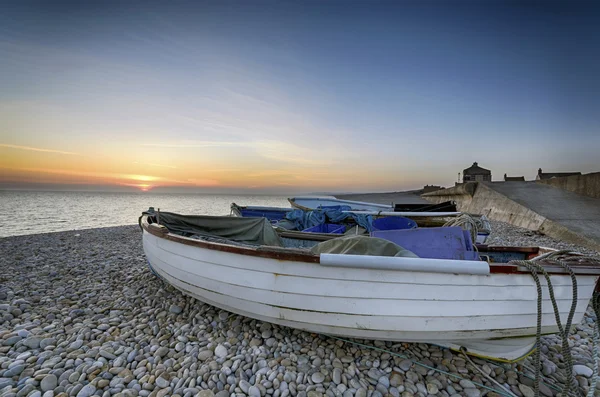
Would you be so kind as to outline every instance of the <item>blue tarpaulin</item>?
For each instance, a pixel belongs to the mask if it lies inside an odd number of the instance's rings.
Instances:
[[[364,228],[370,233],[373,229],[372,224],[373,220],[371,215],[357,214],[343,211],[351,211],[351,207],[342,205],[340,206],[332,206],[320,207],[317,209],[310,211],[305,211],[298,209],[293,210],[288,213],[285,218],[295,224],[297,230],[302,230],[326,223],[339,223],[349,218],[354,220],[358,225]]]

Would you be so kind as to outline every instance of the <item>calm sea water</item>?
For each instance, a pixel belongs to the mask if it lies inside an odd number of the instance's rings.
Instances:
[[[140,214],[151,206],[165,211],[189,214],[226,215],[230,213],[230,204],[234,202],[240,205],[254,205],[288,207],[288,203],[285,196],[268,196],[188,194],[118,193],[86,192],[48,192],[0,191],[0,237],[19,235],[123,225],[137,224]]]

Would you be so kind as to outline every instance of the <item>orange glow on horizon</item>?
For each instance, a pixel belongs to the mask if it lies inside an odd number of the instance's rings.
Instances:
[[[138,189],[141,191],[145,192],[149,191],[155,187],[157,187],[155,185],[145,184],[125,183],[120,183],[117,185],[124,186],[133,187]]]
[[[51,148],[40,148],[24,145],[0,144],[0,183],[5,182],[117,186],[128,186],[145,192],[158,188],[180,187],[184,188],[247,189],[259,190],[278,189],[284,190],[295,189],[317,190],[322,189],[352,190],[358,187],[380,189],[379,186],[397,186],[393,180],[398,173],[376,171],[363,163],[343,163],[326,166],[312,164],[282,161],[271,156],[263,157],[247,152],[232,153],[229,146],[222,156],[216,155],[216,148],[200,149],[193,155],[180,153],[150,146],[128,146],[106,147],[90,155],[83,149],[55,146]],[[421,177],[417,174],[413,174],[415,180]],[[411,182],[404,176],[402,182]]]

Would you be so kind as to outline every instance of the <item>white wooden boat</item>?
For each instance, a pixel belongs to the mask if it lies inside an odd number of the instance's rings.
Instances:
[[[292,207],[304,210],[311,210],[326,206],[334,206],[345,205],[350,206],[352,210],[371,211],[393,211],[394,209],[392,205],[388,205],[364,202],[347,200],[338,199],[332,196],[314,197],[306,196],[308,197],[296,197],[288,199]]]
[[[143,235],[143,246],[150,266],[159,276],[184,293],[222,309],[260,320],[312,332],[358,338],[430,343],[456,349],[463,347],[471,354],[505,360],[516,360],[529,353],[534,345],[536,329],[536,286],[528,270],[511,264],[490,262],[327,254],[317,255],[307,251],[265,246],[243,246],[185,237],[157,223],[156,216],[145,215],[140,218]],[[578,262],[573,268],[577,274],[578,295],[573,324],[581,322],[598,280],[599,268]],[[540,261],[550,274],[562,321],[566,321],[572,298],[571,280],[562,268]],[[545,280],[544,282],[542,332],[546,334],[558,332]],[[538,248],[512,248],[512,252],[531,258],[545,251]],[[508,249],[504,247],[488,247],[482,255],[503,255]]]

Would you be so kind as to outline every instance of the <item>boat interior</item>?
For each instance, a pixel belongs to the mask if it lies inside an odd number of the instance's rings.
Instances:
[[[208,243],[252,249],[269,247],[276,250],[297,253],[314,254],[319,251],[315,248],[324,242],[347,239],[355,236],[359,236],[370,241],[379,240],[370,236],[360,226],[354,226],[342,234],[314,233],[295,231],[272,227],[269,221],[264,218],[248,218],[205,216],[189,216],[163,212],[146,213],[145,222],[156,227],[160,224],[161,232]],[[518,247],[490,246],[483,244],[473,244],[474,260],[482,260],[492,264],[505,264],[514,260],[527,260],[553,250],[541,247]],[[421,240],[427,251],[433,253],[427,256],[419,255],[418,257],[440,258],[439,252],[432,251],[432,242],[426,239],[432,237],[426,234]]]

